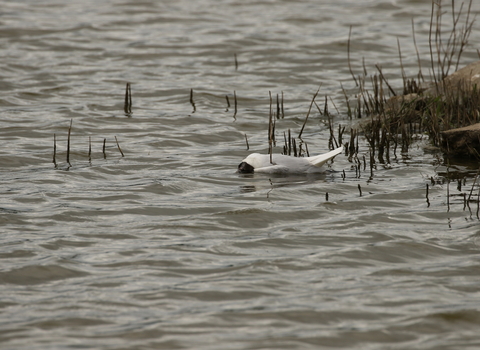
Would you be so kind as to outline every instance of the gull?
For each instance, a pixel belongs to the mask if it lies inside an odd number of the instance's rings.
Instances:
[[[343,146],[341,146],[327,153],[310,157],[294,157],[285,155],[273,154],[271,159],[269,155],[265,155],[257,153],[251,154],[247,157],[239,164],[237,172],[242,173],[317,173],[325,170],[321,168],[328,160],[332,159],[337,155],[343,152]]]

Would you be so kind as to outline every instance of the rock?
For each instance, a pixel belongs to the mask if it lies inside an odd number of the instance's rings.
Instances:
[[[442,147],[445,153],[451,156],[480,158],[480,123],[456,129],[452,129],[442,132]]]
[[[411,94],[395,96],[390,97],[386,102],[386,106],[387,110],[395,112],[400,111],[403,105],[416,101],[423,98],[421,96],[415,93],[411,93]]]
[[[426,95],[436,96],[439,95],[448,95],[452,93],[465,92],[471,92],[475,88],[480,88],[480,61],[477,61],[470,64],[447,76],[443,81],[438,83],[436,87],[435,85],[432,86],[423,93]]]

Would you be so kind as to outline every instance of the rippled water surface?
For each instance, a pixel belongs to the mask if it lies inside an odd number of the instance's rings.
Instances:
[[[407,154],[392,156],[389,164],[377,163],[372,175],[367,162],[360,174],[344,154],[337,157],[325,175],[301,176],[236,175],[237,164],[251,152],[267,152],[269,93],[284,97],[284,118],[277,121],[277,152],[281,152],[284,130],[298,135],[313,95],[320,86],[318,102],[321,109],[327,94],[335,130],[341,125],[350,128],[342,85],[353,100],[356,89],[347,65],[347,40],[352,25],[351,62],[355,74],[362,74],[362,57],[369,75],[376,72],[374,65],[379,63],[395,88],[402,86],[397,41],[401,44],[403,68],[412,78],[419,71],[412,37],[412,17],[425,74],[428,74],[430,1],[313,1],[214,1],[210,0],[188,1],[0,1],[0,231],[0,348],[5,349],[334,349],[480,349],[480,272],[477,168],[477,163],[446,163],[421,134]],[[311,154],[328,151],[328,121],[313,108],[303,134]],[[478,60],[480,33],[476,22],[461,65]],[[125,83],[132,83],[132,115],[124,114]],[[369,157],[367,142],[359,138],[359,158]],[[67,134],[72,121],[70,165],[66,162]],[[480,14],[480,2],[472,2],[472,14]],[[57,167],[52,163],[55,136]]]

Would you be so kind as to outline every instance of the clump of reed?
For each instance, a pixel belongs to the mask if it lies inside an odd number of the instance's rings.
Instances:
[[[66,166],[64,167],[59,166],[58,159],[57,140],[57,136],[54,132],[53,150],[53,154],[52,161],[55,169],[59,169],[59,168],[68,170],[72,166],[71,161],[71,136],[73,120],[71,118],[67,133],[66,158]],[[91,136],[89,136],[88,141],[88,151],[87,155],[89,164],[91,164],[92,160],[92,143]],[[105,159],[107,158],[106,147],[107,138],[103,138],[102,143],[102,150],[103,158]],[[114,136],[116,145],[122,157],[126,157],[125,156],[120,146],[117,136]]]
[[[348,41],[348,66],[358,90],[355,100],[356,104],[352,108],[350,100],[342,86],[347,103],[348,116],[352,119],[361,119],[356,128],[351,130],[351,140],[347,148],[350,157],[354,155],[353,137],[360,132],[364,134],[370,148],[370,153],[381,162],[389,162],[390,152],[396,157],[397,150],[406,154],[413,141],[427,135],[434,146],[446,151],[442,133],[448,130],[474,124],[480,122],[480,90],[475,86],[471,86],[468,81],[457,83],[453,87],[447,78],[452,71],[458,69],[460,58],[465,49],[474,21],[471,14],[472,0],[470,1],[465,12],[462,4],[459,11],[456,11],[454,0],[451,7],[451,25],[448,37],[444,37],[444,22],[442,18],[446,13],[441,1],[432,2],[429,39],[431,86],[427,88],[416,43],[414,26],[412,21],[413,40],[417,54],[419,70],[414,78],[407,78],[403,67],[401,50],[399,42],[398,47],[403,85],[401,91],[396,91],[389,83],[379,65],[375,65],[376,71],[372,76],[367,76],[367,70],[364,62],[362,74],[355,76],[350,61],[350,33]]]

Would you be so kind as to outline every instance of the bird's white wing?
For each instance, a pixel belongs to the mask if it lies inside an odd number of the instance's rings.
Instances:
[[[310,164],[316,167],[320,167],[326,163],[326,162],[334,157],[339,154],[343,152],[343,146],[340,147],[325,154],[323,154],[316,156],[309,157],[305,158],[305,159],[309,161]]]

